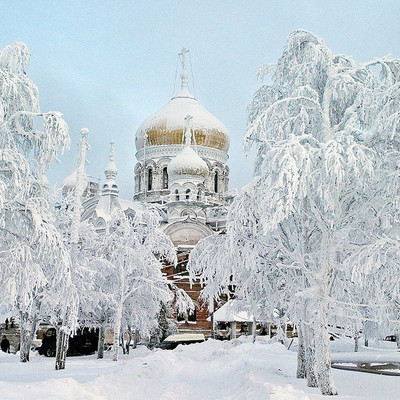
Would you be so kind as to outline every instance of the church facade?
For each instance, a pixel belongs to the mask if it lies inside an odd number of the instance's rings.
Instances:
[[[180,91],[162,108],[147,118],[139,127],[135,136],[137,161],[134,171],[134,200],[158,204],[163,211],[163,230],[173,242],[177,250],[178,262],[177,266],[167,266],[164,270],[168,277],[189,294],[197,307],[194,315],[178,316],[179,330],[184,331],[210,333],[211,323],[206,319],[209,317],[208,306],[199,301],[200,284],[190,285],[186,269],[189,253],[199,240],[225,229],[228,207],[234,196],[228,191],[229,169],[227,165],[229,145],[229,134],[225,125],[207,110],[202,105],[189,91],[186,68],[187,60],[187,50],[183,49],[180,54],[182,70]]]
[[[200,332],[209,335],[211,331],[208,306],[198,301],[201,288],[199,284],[190,285],[186,268],[189,254],[198,241],[213,234],[221,232],[225,229],[228,207],[233,198],[233,193],[228,191],[229,169],[227,165],[229,145],[229,134],[225,125],[203,107],[200,103],[189,91],[186,68],[187,60],[187,50],[183,49],[180,54],[182,70],[180,75],[181,83],[180,91],[162,108],[146,119],[137,130],[135,138],[137,163],[134,168],[134,191],[133,200],[120,199],[118,186],[116,181],[117,171],[112,142],[109,160],[105,172],[105,182],[100,185],[87,177],[85,182],[86,190],[89,195],[83,204],[82,219],[91,221],[98,231],[103,231],[114,208],[123,209],[126,213],[133,212],[144,203],[151,203],[158,208],[162,217],[162,230],[172,240],[177,252],[178,262],[176,266],[166,265],[163,271],[177,286],[185,290],[195,303],[196,311],[191,315],[176,315],[180,332]],[[76,171],[64,180],[63,192],[75,188]]]

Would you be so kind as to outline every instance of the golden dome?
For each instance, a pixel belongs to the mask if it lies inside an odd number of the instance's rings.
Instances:
[[[174,97],[160,110],[145,120],[139,128],[136,134],[136,148],[138,152],[146,146],[184,145],[184,120],[186,116],[192,115],[191,128],[194,138],[194,145],[204,146],[216,149],[224,152],[228,151],[230,142],[228,131],[224,124],[203,107],[190,93],[185,86],[178,95]]]

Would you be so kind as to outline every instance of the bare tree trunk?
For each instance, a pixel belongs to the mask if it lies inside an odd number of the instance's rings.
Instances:
[[[113,361],[118,361],[119,347],[119,343],[121,327],[122,313],[122,300],[121,300],[116,313],[115,318],[114,326],[113,339]]]
[[[123,354],[126,354],[126,347],[124,335],[124,331],[123,333],[122,330],[121,330],[119,338],[119,344],[122,349]]]
[[[307,386],[310,387],[318,387],[318,384],[316,376],[314,366],[315,368],[315,354],[314,333],[311,326],[304,326],[304,333],[303,331],[305,342],[306,356],[306,360],[305,364],[306,368]]]
[[[139,333],[137,329],[135,329],[134,334],[133,350],[134,349],[138,348],[137,347],[137,345]]]
[[[31,322],[28,313],[20,311],[20,362],[28,362],[30,357],[30,350],[34,337],[35,337],[38,320],[37,314],[33,316]]]
[[[126,354],[129,354],[131,340],[132,338],[132,331],[130,326],[128,326],[127,333],[127,340],[125,345],[126,347]]]
[[[120,283],[120,292],[119,301],[115,315],[114,323],[113,340],[113,361],[118,361],[119,349],[119,343],[121,331],[122,318],[124,298],[125,281],[124,277],[125,265],[125,260],[124,265],[119,267]]]
[[[316,362],[315,369],[317,377],[318,385],[321,391],[322,395],[338,395],[337,391],[335,387],[331,373],[330,342],[328,328],[329,303],[328,301],[330,289],[334,280],[334,261],[333,250],[333,235],[332,231],[329,227],[323,235],[321,248],[325,249],[324,254],[323,266],[321,274],[321,279],[318,283],[319,291],[315,304],[315,311],[313,320],[313,324],[315,336],[315,358]]]
[[[354,352],[358,352],[359,350],[359,337],[358,332],[355,332],[354,341]]]
[[[303,326],[299,323],[297,330],[298,328],[298,345],[297,366],[297,372],[296,374],[297,378],[303,379],[306,378],[306,350],[304,336],[303,330],[304,330]]]
[[[97,356],[98,359],[102,359],[104,356],[104,350],[105,332],[105,323],[101,323],[99,329],[98,349]]]
[[[317,314],[316,315],[318,320],[314,322],[315,344],[315,367],[318,384],[323,395],[337,395],[337,391],[334,385],[331,373],[330,347],[329,339],[327,317],[327,310],[328,306],[324,300],[321,300],[321,304]]]
[[[215,329],[214,312],[214,301],[213,296],[210,296],[209,301],[209,310],[211,321],[211,338],[214,339],[215,339]]]
[[[371,332],[371,329],[373,329],[373,324],[372,322],[367,320],[368,321],[364,321],[363,325],[364,341],[364,346],[367,347],[369,346],[369,340]],[[366,312],[367,317],[369,317],[369,314],[367,309]]]
[[[23,362],[28,362],[29,360],[29,349],[30,347],[27,342],[28,342],[28,328],[27,313],[20,311],[20,361]]]
[[[278,342],[284,345],[285,343],[285,333],[282,319],[280,319],[278,323],[277,330],[276,338]]]
[[[69,337],[68,332],[67,334],[65,330],[62,326],[61,328],[57,326],[56,330],[57,334],[56,347],[56,359],[55,368],[56,370],[60,370],[65,369],[66,358],[67,354],[69,341]]]

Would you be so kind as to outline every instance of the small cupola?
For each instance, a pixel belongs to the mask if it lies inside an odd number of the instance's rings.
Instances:
[[[169,179],[172,183],[176,181],[183,181],[187,180],[192,182],[198,180],[203,182],[209,171],[206,163],[191,146],[192,136],[192,132],[190,125],[192,117],[190,114],[185,117],[184,147],[170,162],[167,169]]]

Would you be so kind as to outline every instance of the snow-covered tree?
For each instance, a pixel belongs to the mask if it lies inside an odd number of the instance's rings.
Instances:
[[[376,103],[376,110],[375,122],[369,134],[364,136],[364,142],[375,152],[373,190],[374,195],[369,202],[369,209],[370,221],[368,235],[363,236],[360,241],[354,241],[359,250],[350,255],[346,261],[348,266],[352,268],[352,279],[358,283],[368,281],[363,287],[364,291],[363,302],[374,305],[380,311],[373,313],[366,309],[370,322],[389,327],[400,333],[400,327],[397,304],[400,297],[400,289],[399,267],[400,263],[399,244],[400,231],[399,198],[400,128],[400,60],[385,57],[366,64],[366,68],[376,73],[374,94]]]
[[[299,360],[306,368],[310,386],[318,384],[323,394],[336,394],[330,373],[328,324],[341,313],[347,317],[341,319],[354,329],[363,318],[362,309],[380,306],[389,293],[396,293],[397,277],[390,282],[389,276],[398,275],[397,236],[398,223],[397,184],[398,149],[392,142],[398,132],[398,62],[391,59],[358,66],[350,57],[333,54],[317,36],[305,31],[296,31],[290,35],[284,52],[276,65],[262,67],[261,74],[272,73],[271,84],[262,86],[256,93],[249,109],[250,124],[245,140],[247,148],[255,143],[257,147],[255,178],[234,201],[228,218],[226,246],[222,258],[229,271],[229,277],[239,294],[258,303],[272,304],[263,298],[270,295],[283,305],[288,315],[299,327],[301,346],[305,351]],[[197,263],[207,273],[204,260],[213,256],[204,254],[205,244],[201,243]],[[375,77],[371,67],[378,63],[383,65],[383,83]],[[209,296],[219,290],[217,281],[206,290]],[[211,253],[216,257],[220,244],[217,240]],[[374,289],[367,287],[373,275]],[[222,285],[227,285],[227,276],[222,275]]]
[[[114,298],[109,295],[109,287],[113,286],[113,282],[116,278],[115,268],[107,259],[101,247],[102,243],[101,233],[97,232],[94,225],[88,221],[81,221],[80,214],[75,212],[76,196],[80,199],[78,207],[81,211],[81,204],[84,199],[83,189],[79,195],[76,189],[64,194],[57,204],[56,213],[58,228],[62,234],[65,245],[71,255],[72,266],[71,271],[71,283],[77,299],[77,324],[67,324],[72,327],[85,327],[99,330],[98,358],[103,358],[105,328],[110,324],[111,316],[115,309]],[[71,238],[77,222],[77,228],[78,246],[74,245]],[[66,329],[67,336],[74,333],[75,329]],[[59,320],[54,325],[59,325]]]
[[[25,44],[17,42],[4,48],[0,53],[0,150],[1,154],[0,183],[0,262],[1,302],[9,308],[18,312],[21,332],[20,361],[28,361],[30,345],[35,333],[43,297],[50,287],[56,286],[60,278],[68,275],[70,263],[68,255],[63,246],[61,238],[54,225],[48,188],[45,174],[51,163],[56,158],[59,149],[64,150],[69,144],[68,128],[58,112],[40,113],[37,86],[26,76],[31,54]]]
[[[260,201],[260,220],[264,233],[279,239],[280,261],[278,265],[283,271],[291,271],[289,282],[298,282],[296,297],[298,302],[303,297],[303,310],[313,310],[311,314],[301,316],[301,321],[311,326],[315,340],[315,370],[318,383],[323,394],[335,394],[329,373],[329,360],[327,328],[333,313],[343,308],[343,293],[347,293],[347,312],[350,307],[356,321],[361,307],[372,306],[377,294],[391,292],[392,286],[384,274],[396,271],[398,257],[387,257],[387,250],[379,246],[380,238],[374,213],[381,212],[385,220],[392,215],[399,215],[394,207],[387,215],[387,200],[380,194],[379,185],[389,200],[399,190],[388,184],[387,175],[397,174],[393,164],[398,158],[398,149],[391,143],[385,150],[386,155],[390,153],[391,166],[382,174],[383,159],[374,143],[381,142],[389,121],[392,136],[398,128],[394,122],[398,116],[392,103],[392,115],[380,117],[387,107],[382,104],[382,92],[393,93],[394,89],[381,87],[368,65],[358,66],[350,57],[333,55],[320,38],[307,32],[299,31],[290,35],[286,49],[274,70],[272,85],[263,87],[256,95],[250,111],[251,124],[246,137],[248,143],[258,141],[257,173],[261,176],[258,183],[257,196]],[[378,269],[371,256],[368,261],[361,255],[372,248],[378,249],[374,257],[383,257],[373,293],[368,287],[372,269]],[[384,228],[385,234],[396,241],[392,222]],[[398,74],[398,63],[393,61],[390,67]],[[291,319],[300,318],[298,310]]]
[[[260,199],[260,223],[265,234],[277,238],[280,262],[276,265],[283,271],[289,271],[287,281],[295,290],[297,303],[301,299],[302,316],[297,307],[297,313],[291,316],[292,320],[298,319],[302,329],[310,326],[314,340],[315,370],[317,382],[323,394],[336,394],[330,374],[328,332],[328,322],[333,309],[339,306],[332,302],[332,292],[335,286],[346,282],[345,276],[341,278],[343,260],[352,250],[350,240],[356,231],[359,237],[368,225],[367,202],[371,194],[368,190],[373,170],[373,154],[359,139],[360,134],[371,128],[375,107],[373,92],[373,76],[366,67],[357,66],[349,57],[333,55],[320,38],[307,32],[299,31],[290,35],[287,46],[274,71],[272,85],[262,88],[256,95],[251,110],[251,125],[246,136],[247,142],[259,141],[263,143],[258,147],[257,171],[260,175],[256,196]]]
[[[162,265],[161,260],[167,260],[172,263],[176,263],[176,254],[173,244],[162,232],[159,228],[159,218],[157,213],[149,207],[143,204],[138,207],[134,214],[126,215],[122,210],[116,209],[107,226],[105,234],[100,236],[101,244],[99,248],[108,262],[114,266],[115,274],[108,286],[108,293],[113,299],[116,308],[112,316],[114,337],[113,350],[113,360],[118,360],[118,354],[120,334],[123,325],[132,327],[145,335],[157,324],[156,318],[162,304],[172,301],[173,293],[170,288],[170,284],[161,272]],[[187,301],[186,308],[191,304]]]
[[[55,323],[57,331],[56,362],[55,367],[57,370],[65,368],[65,364],[68,348],[69,340],[69,336],[75,332],[78,319],[78,317],[82,318],[82,303],[82,298],[92,293],[88,288],[89,284],[86,278],[87,268],[84,267],[88,264],[85,257],[86,253],[82,251],[82,241],[84,238],[86,242],[93,242],[93,238],[97,235],[87,222],[82,224],[81,220],[82,208],[82,201],[84,197],[86,182],[85,166],[87,162],[86,157],[86,153],[89,148],[88,141],[89,131],[86,127],[81,130],[81,138],[79,142],[78,151],[76,175],[76,185],[74,189],[57,207],[58,213],[59,228],[63,235],[65,245],[68,250],[71,261],[71,284],[67,293],[67,297],[74,299],[73,308],[68,307],[61,313],[56,316],[60,319]],[[78,315],[78,310],[81,310],[81,315]]]

